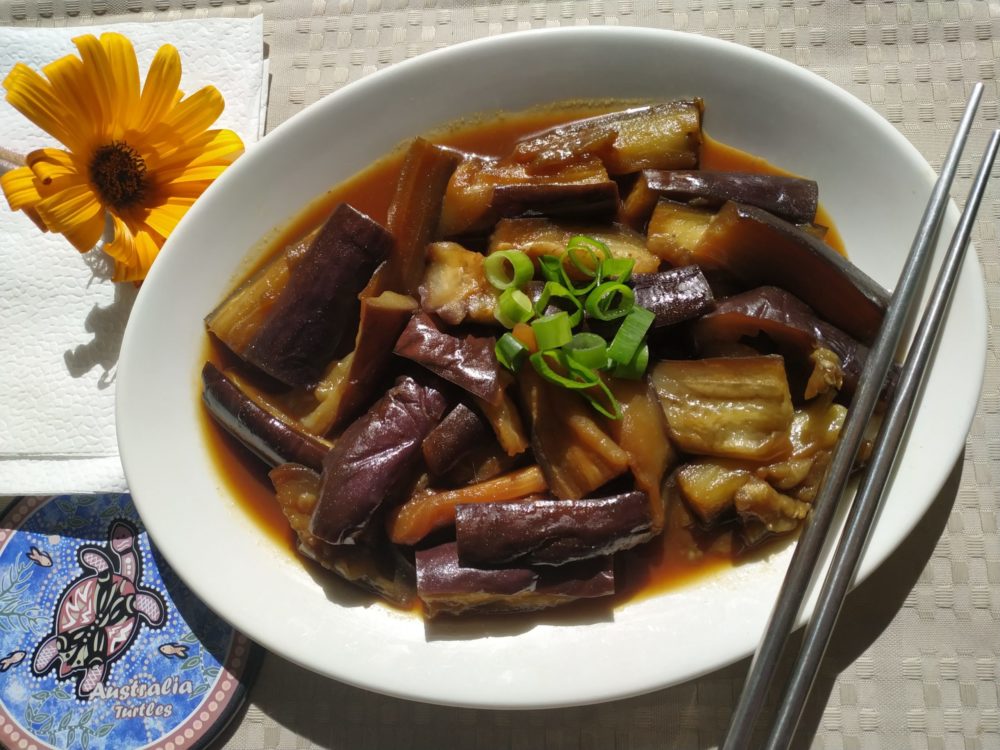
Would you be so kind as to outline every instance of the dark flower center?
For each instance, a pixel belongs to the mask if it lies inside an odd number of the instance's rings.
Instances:
[[[97,149],[89,165],[90,179],[105,204],[116,209],[128,208],[140,202],[146,193],[147,185],[146,177],[147,169],[145,162],[135,149],[123,141],[116,141]]]

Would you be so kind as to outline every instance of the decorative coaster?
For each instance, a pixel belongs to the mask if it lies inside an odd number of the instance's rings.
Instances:
[[[220,733],[242,703],[264,651],[211,612],[187,588],[152,547],[129,494],[22,498],[0,520],[0,744],[12,750],[161,748],[167,750],[204,747]]]

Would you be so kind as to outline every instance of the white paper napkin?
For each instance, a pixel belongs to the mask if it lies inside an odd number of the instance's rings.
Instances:
[[[117,450],[114,415],[115,379],[120,342],[137,291],[132,284],[114,284],[93,271],[103,259],[95,253],[82,256],[60,235],[41,233],[24,214],[11,212],[0,197],[0,495],[124,491],[126,486]],[[35,69],[76,50],[70,39],[81,34],[116,30],[132,40],[143,76],[158,47],[169,42],[180,52],[183,70],[181,88],[187,95],[210,83],[218,88],[225,99],[225,111],[213,127],[233,129],[249,145],[261,135],[266,97],[266,69],[263,54],[262,19],[211,19],[143,24],[133,23],[71,28],[0,28],[0,79],[19,61]],[[0,146],[21,154],[45,146],[61,146],[7,104],[0,88]]]

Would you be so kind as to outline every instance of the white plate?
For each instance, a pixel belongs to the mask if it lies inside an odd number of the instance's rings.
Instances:
[[[248,249],[311,200],[405,139],[467,114],[580,97],[704,97],[710,135],[819,181],[822,202],[837,222],[850,254],[864,270],[891,289],[934,180],[930,167],[901,135],[866,106],[818,76],[769,55],[717,40],[663,31],[607,27],[514,33],[447,48],[392,67],[344,88],[291,119],[250,150],[203,196],[175,231],[140,292],[126,332],[118,377],[118,436],[126,474],[142,517],[159,548],[188,585],[217,612],[262,645],[314,671],[375,691],[429,702],[497,708],[546,707],[602,701],[660,688],[712,670],[751,653],[761,634],[789,556],[789,549],[685,588],[623,606],[607,621],[568,624],[540,621],[532,627],[483,634],[448,627],[444,638],[418,620],[377,605],[332,601],[305,569],[261,535],[228,494],[206,452],[199,424],[198,375],[204,335],[202,317],[216,304]],[[986,321],[982,276],[972,260],[963,270],[953,310],[894,485],[862,566],[862,576],[871,572],[918,523],[956,461],[972,418],[984,372]]]

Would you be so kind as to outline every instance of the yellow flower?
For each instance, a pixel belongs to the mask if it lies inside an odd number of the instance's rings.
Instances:
[[[201,192],[244,150],[240,138],[230,130],[208,130],[224,109],[222,95],[210,85],[185,98],[179,88],[181,64],[177,49],[167,44],[158,50],[141,87],[136,55],[130,41],[118,33],[103,33],[99,39],[90,34],[73,39],[80,56],[68,55],[42,68],[43,76],[18,62],[3,82],[8,103],[63,144],[68,150],[46,148],[27,154],[26,165],[0,176],[0,186],[12,210],[22,210],[43,229],[62,233],[82,253],[94,247],[103,235],[108,214],[114,225],[114,239],[103,248],[115,261],[115,281],[136,281],[144,278],[164,241]]]

